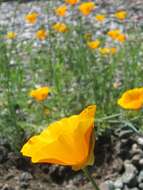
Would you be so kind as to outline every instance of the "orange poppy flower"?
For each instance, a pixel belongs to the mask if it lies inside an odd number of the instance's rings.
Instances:
[[[86,2],[82,3],[79,7],[80,12],[85,16],[89,15],[93,10],[94,10],[95,6],[94,2]]]
[[[107,33],[109,37],[110,36],[112,39],[116,40],[117,38],[121,33],[122,32],[118,29],[113,29],[115,30],[111,30]]]
[[[78,0],[65,0],[65,2],[71,5],[74,5],[78,3],[80,1]]]
[[[115,13],[115,17],[119,19],[120,20],[125,20],[127,16],[127,12],[125,11],[119,11]]]
[[[61,33],[67,32],[68,30],[67,26],[63,23],[59,23],[61,22],[54,24],[53,27],[54,30]]]
[[[94,117],[96,109],[96,105],[91,105],[85,109],[78,115],[74,115],[70,117],[62,119],[53,123],[46,128],[41,134],[33,137],[24,145],[21,151],[24,156],[31,157],[33,163],[49,163],[72,166],[72,170],[78,170],[83,168],[88,165],[92,165],[94,161],[94,146],[95,142],[94,125]]]
[[[87,44],[89,48],[93,49],[97,49],[100,45],[100,41],[99,40],[95,40],[93,41],[89,41]]]
[[[42,88],[38,88],[34,90],[32,90],[29,94],[30,96],[34,98],[34,99],[38,101],[42,101],[46,99],[50,91],[51,90],[47,87],[40,87]]]
[[[95,16],[95,18],[98,22],[102,22],[106,19],[105,15],[101,14],[99,14]]]
[[[137,110],[142,108],[143,106],[143,87],[141,88],[137,88],[131,89],[127,91],[124,93],[123,94],[120,99],[119,98],[117,102],[118,104],[118,105],[125,109],[130,109]]]
[[[59,7],[55,9],[55,13],[59,16],[65,16],[67,11],[67,6],[66,5],[63,5],[59,6]]]
[[[25,20],[29,23],[31,24],[35,24],[37,21],[37,17],[40,15],[38,13],[34,12],[32,13],[30,13],[25,16]]]
[[[126,38],[126,36],[122,33],[121,32],[119,29],[116,29],[112,30],[107,33],[109,37],[110,36],[113,40],[116,40],[122,43],[125,42]]]
[[[123,34],[119,34],[116,38],[116,40],[122,43],[126,41],[126,36]]]
[[[41,29],[37,31],[36,34],[36,38],[40,40],[45,40],[47,36],[47,31],[45,29]]]

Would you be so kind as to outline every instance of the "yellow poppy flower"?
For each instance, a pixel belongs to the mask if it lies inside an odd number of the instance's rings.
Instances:
[[[29,94],[29,96],[33,97],[34,99],[38,101],[42,101],[46,99],[50,91],[51,90],[47,87],[40,87],[42,88],[38,88],[34,90],[32,90]]]
[[[127,91],[124,93],[123,94],[120,99],[119,98],[117,102],[118,104],[118,105],[125,109],[130,109],[137,110],[143,108],[143,87],[141,88],[137,88],[131,89]]]
[[[36,34],[36,38],[40,40],[45,40],[47,36],[47,31],[45,29],[41,29],[37,31]]]
[[[64,165],[72,166],[72,170],[78,170],[88,165],[92,165],[94,162],[94,146],[95,142],[94,125],[94,117],[96,109],[96,105],[91,105],[85,109],[78,115],[74,115],[70,117],[64,118],[51,124],[39,135],[32,137],[23,147],[21,151],[24,156],[31,157],[33,163],[50,163]]]
[[[8,32],[6,35],[7,40],[8,39],[11,39],[12,40],[16,38],[16,33],[14,32]]]
[[[113,29],[115,30],[111,30],[107,33],[108,35],[109,36],[113,39],[115,40],[115,38],[116,40],[119,34],[120,36],[121,32],[119,29]]]
[[[53,28],[55,31],[63,33],[68,31],[68,30],[67,26],[63,23],[57,23],[53,25]]]
[[[95,19],[99,22],[103,22],[105,19],[106,18],[105,15],[101,14],[99,14],[95,16]]]
[[[74,5],[78,3],[80,1],[78,0],[65,0],[65,2],[71,5]]]
[[[119,29],[114,29],[116,30],[112,30],[107,33],[109,37],[110,36],[113,40],[116,40],[122,43],[125,42],[126,38],[126,36],[124,34],[123,35]]]
[[[119,11],[115,13],[115,17],[120,20],[125,20],[127,16],[127,12],[125,11]]]
[[[112,55],[116,53],[117,52],[117,48],[113,47],[112,48],[104,47],[105,48],[100,48],[99,51],[102,55],[108,55],[112,54]]]
[[[25,16],[25,20],[29,23],[31,24],[35,24],[37,22],[37,18],[39,15],[39,14],[35,12],[31,12],[33,13],[30,13]]]
[[[67,6],[66,5],[63,5],[59,6],[59,7],[55,9],[55,13],[59,16],[65,16],[67,11]]]
[[[93,10],[94,10],[95,6],[94,2],[86,2],[82,3],[79,7],[80,12],[85,16],[89,15]]]
[[[122,43],[126,41],[126,36],[123,34],[119,34],[116,38],[116,40]]]
[[[100,41],[98,40],[94,40],[96,41],[89,41],[87,44],[89,48],[93,49],[97,49],[100,45]]]

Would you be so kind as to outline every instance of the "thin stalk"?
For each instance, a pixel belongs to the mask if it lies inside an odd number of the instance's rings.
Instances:
[[[115,114],[107,116],[101,118],[96,120],[96,122],[103,122],[104,120],[108,120],[113,118],[121,116],[121,113],[116,113],[118,114]]]
[[[92,184],[95,190],[100,190],[94,179],[93,179],[89,173],[88,169],[87,168],[87,167],[83,169],[83,171],[85,175],[89,180]]]

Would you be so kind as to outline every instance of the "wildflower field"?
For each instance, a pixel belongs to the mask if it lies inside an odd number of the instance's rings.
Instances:
[[[78,189],[115,190],[143,190],[143,94],[143,2],[130,0],[126,1],[81,0],[49,0],[26,2],[20,1],[0,2],[0,124],[0,189],[4,190],[29,189],[57,190],[68,189],[74,190]],[[28,179],[28,185],[21,186],[22,182],[16,182],[17,186],[12,186],[14,178],[6,180],[2,175],[11,173],[11,163],[6,170],[5,168],[11,159],[9,152],[14,156],[14,162],[18,163],[15,157],[22,160],[22,166],[16,165],[15,175],[20,177],[25,174]],[[52,178],[45,180],[44,185],[42,180],[38,182],[42,175],[43,171]],[[50,169],[41,169],[41,167],[55,167],[47,164],[58,164],[50,175]],[[79,170],[83,170],[90,183],[82,175]],[[8,144],[7,153],[4,153],[6,144]],[[60,183],[60,185],[50,185],[55,182]],[[40,172],[40,177],[35,175]],[[39,163],[44,165],[33,165]],[[86,166],[90,166],[88,171]],[[97,185],[94,180],[97,179]],[[24,185],[27,182],[23,180]]]

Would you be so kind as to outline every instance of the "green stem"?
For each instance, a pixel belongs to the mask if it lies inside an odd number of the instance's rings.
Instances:
[[[118,114],[115,114],[103,117],[96,120],[96,122],[103,122],[103,120],[108,120],[112,118],[118,117],[122,114],[120,113],[116,113]]]
[[[87,167],[83,169],[83,171],[85,175],[89,180],[89,182],[90,180],[95,190],[100,190],[94,179],[92,178],[88,171]]]

